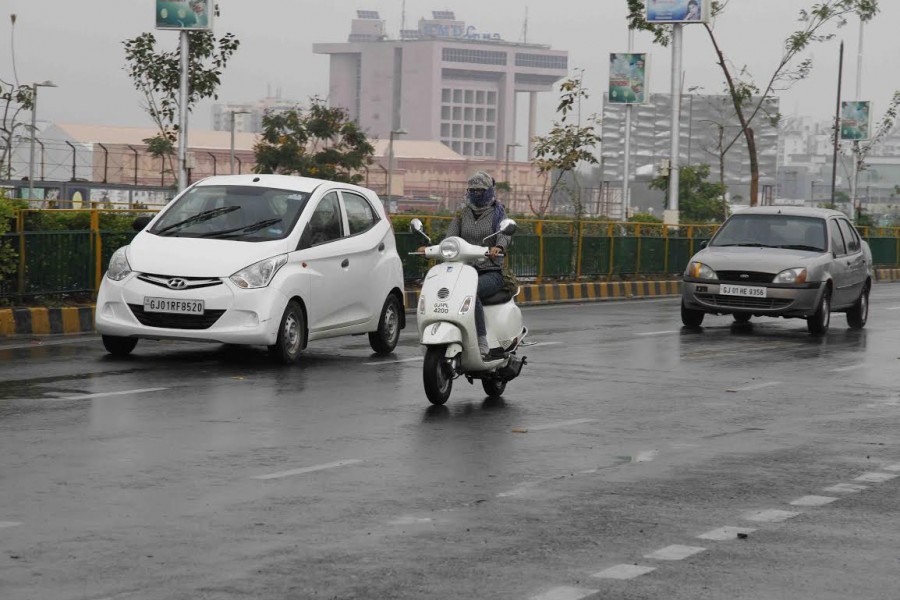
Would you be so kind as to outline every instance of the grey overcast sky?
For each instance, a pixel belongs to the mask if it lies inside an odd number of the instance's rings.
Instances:
[[[18,81],[22,83],[51,80],[60,87],[41,91],[38,118],[69,123],[150,126],[149,118],[140,110],[140,99],[123,70],[123,40],[154,29],[154,0],[0,0],[3,16],[0,39],[0,78],[13,79],[9,14],[16,13],[15,50]],[[378,10],[393,37],[400,29],[403,0],[218,0],[222,15],[215,23],[216,34],[233,32],[242,44],[223,76],[219,102],[248,102],[280,90],[282,97],[303,101],[314,95],[328,95],[328,57],[312,54],[312,43],[345,41],[357,9]],[[582,105],[583,115],[599,111],[608,76],[608,53],[627,51],[626,0],[406,0],[406,27],[414,28],[420,17],[429,17],[432,10],[454,10],[457,17],[483,32],[500,33],[506,41],[522,40],[527,5],[527,40],[570,51],[570,68],[582,68],[591,98]],[[759,82],[770,76],[786,36],[797,28],[796,14],[819,0],[731,0],[726,13],[714,25],[727,55],[738,66],[746,65]],[[835,108],[839,39],[845,41],[844,99],[855,98],[859,25],[853,18],[832,42],[815,45],[811,53],[816,64],[811,77],[780,94],[783,114],[830,118]],[[880,117],[900,82],[900,37],[895,26],[900,22],[900,0],[881,0],[881,14],[865,28],[861,99],[874,101],[876,117]],[[701,26],[685,27],[684,68],[685,89],[695,85],[715,94],[723,90],[722,74],[714,62],[711,45]],[[669,92],[671,50],[652,45],[648,34],[635,35],[634,51],[651,53],[651,92]],[[557,97],[547,93],[540,100],[538,132],[549,130]],[[197,108],[191,127],[211,129],[210,100]],[[176,48],[178,33],[159,30],[156,37],[169,49]]]

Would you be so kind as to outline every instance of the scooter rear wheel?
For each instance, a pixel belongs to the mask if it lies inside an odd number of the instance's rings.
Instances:
[[[445,346],[432,346],[427,348],[423,366],[423,381],[426,395],[431,403],[437,405],[444,405],[449,398],[452,388],[453,379],[448,362],[445,357]]]
[[[507,382],[499,379],[482,379],[482,385],[485,392],[490,398],[497,398],[501,396],[505,390]]]

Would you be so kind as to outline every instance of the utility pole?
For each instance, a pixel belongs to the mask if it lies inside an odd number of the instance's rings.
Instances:
[[[841,99],[842,77],[844,49],[843,40],[840,45],[839,58],[838,83],[833,146],[833,167],[831,183],[831,208],[835,208],[835,201],[838,154],[841,131],[840,123],[841,113]]]

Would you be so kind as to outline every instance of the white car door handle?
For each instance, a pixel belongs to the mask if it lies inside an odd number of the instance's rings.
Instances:
[[[341,267],[345,268],[349,266],[349,259],[346,258],[342,261],[341,266]]]

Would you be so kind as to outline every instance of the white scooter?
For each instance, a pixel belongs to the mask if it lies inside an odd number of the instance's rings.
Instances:
[[[473,265],[488,254],[489,247],[472,245],[459,237],[448,237],[439,244],[426,247],[424,256],[441,261],[428,271],[420,295],[417,311],[417,320],[420,342],[426,349],[423,371],[423,380],[426,394],[431,404],[444,405],[450,396],[453,380],[463,375],[470,383],[480,378],[485,393],[492,398],[501,397],[508,382],[519,375],[527,359],[516,355],[516,350],[528,332],[522,324],[521,311],[514,301],[514,295],[504,290],[482,301],[490,354],[483,358],[478,345],[475,322],[475,303],[477,294],[478,274]],[[500,224],[500,231],[484,239],[483,244],[498,234],[512,235],[518,227],[512,219],[504,219]],[[412,219],[410,229],[420,234],[431,244],[419,219]]]

